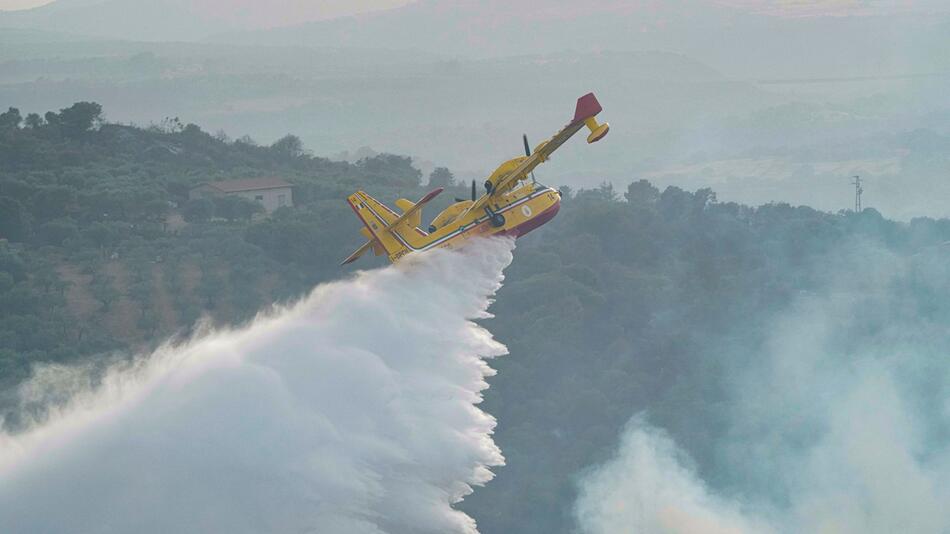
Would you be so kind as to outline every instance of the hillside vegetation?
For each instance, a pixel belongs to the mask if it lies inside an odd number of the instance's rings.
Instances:
[[[483,407],[500,420],[496,437],[508,460],[495,480],[466,499],[460,506],[477,519],[482,532],[571,532],[578,472],[607,458],[622,427],[631,416],[644,410],[692,454],[704,474],[716,484],[737,483],[712,447],[724,432],[729,400],[724,386],[735,371],[755,361],[777,316],[803,295],[841,292],[866,305],[845,333],[887,331],[886,326],[910,317],[940,325],[950,318],[950,288],[942,281],[949,261],[950,221],[920,218],[908,223],[889,222],[872,209],[834,214],[777,203],[756,207],[718,202],[712,190],[659,189],[630,175],[629,185],[565,192],[559,217],[520,241],[487,326],[512,354],[492,363],[500,372],[492,380]],[[359,225],[342,199],[358,187],[385,201],[420,195],[422,177],[408,158],[383,154],[351,165],[308,155],[292,135],[268,147],[209,133],[174,120],[146,129],[102,122],[99,105],[80,102],[61,111],[23,117],[15,109],[0,115],[0,233],[7,241],[0,245],[0,374],[8,425],[15,428],[24,407],[14,405],[14,388],[40,363],[70,364],[122,357],[189,330],[203,315],[220,324],[240,324],[266,305],[299,297],[316,283],[344,276],[337,262],[360,244]],[[294,205],[266,216],[240,201],[187,201],[188,188],[204,181],[277,175],[295,184]],[[908,267],[896,278],[874,278],[877,257],[868,251],[904,259]],[[848,350],[859,350],[861,336],[841,336]],[[853,285],[839,286],[834,282],[867,260],[852,272]],[[892,308],[882,295],[884,289],[902,305]],[[442,196],[465,195],[465,185]]]
[[[421,179],[406,157],[382,155],[351,164],[313,157],[303,152],[298,139],[290,135],[265,148],[248,139],[230,141],[173,120],[149,129],[102,123],[99,104],[82,102],[57,112],[23,117],[13,108],[0,116],[0,236],[5,239],[0,250],[0,375],[8,388],[26,376],[32,362],[68,363],[91,354],[145,347],[188,329],[203,315],[223,324],[245,321],[266,304],[297,297],[318,282],[340,275],[337,262],[359,244],[358,224],[342,199],[360,185],[372,184],[387,196],[397,189],[411,190]],[[234,197],[188,201],[189,188],[210,180],[279,176],[295,184],[296,209],[283,209],[264,219],[257,204]]]

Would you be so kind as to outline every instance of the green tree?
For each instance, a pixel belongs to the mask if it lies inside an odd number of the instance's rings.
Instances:
[[[660,195],[659,190],[648,181],[642,179],[632,183],[628,186],[627,191],[624,196],[631,208],[642,209],[654,206],[659,198]]]
[[[4,381],[7,388],[29,376],[30,371],[30,362],[25,353],[5,348],[0,348],[0,380]]]
[[[159,319],[153,308],[147,308],[143,306],[141,314],[137,322],[138,328],[149,338],[153,337],[157,331],[159,326]]]
[[[45,223],[39,227],[38,235],[42,243],[55,246],[61,246],[66,240],[75,239],[79,236],[79,231],[78,227],[73,219],[67,217],[53,220]]]
[[[0,271],[0,294],[3,294],[9,291],[14,287],[15,283],[13,277],[10,273],[6,272]]]
[[[142,209],[145,215],[146,219],[154,221],[164,221],[166,217],[171,210],[168,201],[160,198],[155,198],[144,203]]]
[[[389,154],[380,154],[374,157],[365,158],[356,163],[356,167],[368,181],[380,184],[404,187],[413,187],[418,186],[422,175],[420,171],[412,166],[411,158]]]
[[[600,203],[607,202],[612,202],[617,200],[618,196],[612,184],[608,182],[603,182],[595,189],[582,189],[574,196],[579,200],[584,199]]]
[[[217,270],[211,266],[206,266],[202,271],[202,276],[197,289],[198,293],[204,300],[204,304],[207,309],[211,309],[215,308],[219,300],[225,293],[226,285],[226,281]]]
[[[12,276],[13,280],[17,282],[23,281],[27,279],[27,268],[26,264],[19,255],[1,243],[0,244],[0,272],[5,272]]]
[[[115,245],[120,236],[114,227],[111,225],[100,222],[95,222],[84,229],[81,233],[84,238],[88,239],[97,246],[102,251]]]
[[[41,127],[45,122],[39,114],[35,113],[29,113],[26,117],[24,121],[25,127],[32,129],[37,129]]]
[[[455,178],[452,172],[447,167],[437,167],[429,174],[429,187],[442,187],[446,188],[454,186]]]
[[[257,147],[258,145],[256,141],[249,135],[245,134],[234,141],[235,145],[246,147]]]
[[[78,102],[67,108],[61,109],[55,121],[60,127],[65,135],[72,137],[79,137],[91,129],[99,126],[102,121],[102,108],[100,104],[93,102]]]
[[[18,108],[10,107],[7,112],[0,113],[0,130],[5,129],[18,129],[22,121],[22,117]]]
[[[91,286],[92,295],[102,304],[102,312],[109,312],[113,303],[120,297],[120,293],[115,289],[113,281],[111,277],[103,274],[95,278]]]
[[[75,203],[77,196],[76,190],[73,187],[57,185],[39,188],[34,194],[32,200],[32,212],[35,217],[40,220],[48,220],[65,216],[70,206]]]
[[[153,294],[151,282],[150,280],[143,280],[130,284],[129,291],[130,296],[138,302],[141,306],[142,313],[143,313],[152,306]]]
[[[271,150],[278,155],[288,158],[296,158],[301,156],[305,153],[301,139],[297,136],[288,134],[271,145]]]
[[[30,218],[28,213],[21,203],[13,198],[0,196],[0,238],[4,238],[12,241],[23,241],[28,239],[31,231]]]
[[[226,195],[222,196],[214,197],[214,213],[218,216],[224,218],[230,222],[241,220],[246,221],[250,221],[254,214],[264,212],[263,206],[258,202],[242,197],[234,195]]]
[[[215,202],[210,199],[204,198],[189,200],[182,208],[182,215],[185,221],[190,222],[207,222],[215,215]]]

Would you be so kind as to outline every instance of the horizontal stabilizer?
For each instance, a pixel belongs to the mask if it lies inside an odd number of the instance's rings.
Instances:
[[[407,224],[411,227],[417,227],[421,226],[421,221],[422,211],[416,210],[407,220],[404,224]],[[404,213],[409,212],[416,204],[407,199],[401,198],[396,201],[396,206]]]
[[[374,239],[374,240],[367,242],[355,251],[342,262],[341,265],[345,265],[351,263],[360,257],[371,248],[375,248],[374,244],[378,244],[378,241]]]
[[[377,239],[373,239],[368,241],[349,256],[340,265],[345,265],[351,263],[363,255],[369,250],[372,249],[375,255],[378,256],[385,254],[386,250]]]
[[[408,220],[412,220],[413,216],[418,213],[425,204],[443,192],[444,188],[440,187],[433,190],[428,193],[416,203],[410,207],[397,219],[389,225],[388,229],[393,229],[397,227],[402,223]]]

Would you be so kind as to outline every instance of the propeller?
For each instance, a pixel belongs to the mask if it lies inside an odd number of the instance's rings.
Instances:
[[[523,134],[523,141],[525,153],[526,157],[531,157],[531,153],[527,136],[526,134]],[[531,174],[531,178],[533,183],[537,183],[536,179],[532,170]]]
[[[471,191],[471,199],[473,202],[476,201],[477,195],[476,184],[475,180],[472,180]],[[455,197],[454,201],[459,202],[464,202],[466,199]]]

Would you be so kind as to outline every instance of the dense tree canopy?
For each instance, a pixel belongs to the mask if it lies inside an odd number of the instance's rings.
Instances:
[[[455,183],[455,178],[452,172],[447,167],[436,167],[430,174],[428,183],[432,187],[452,187]]]

